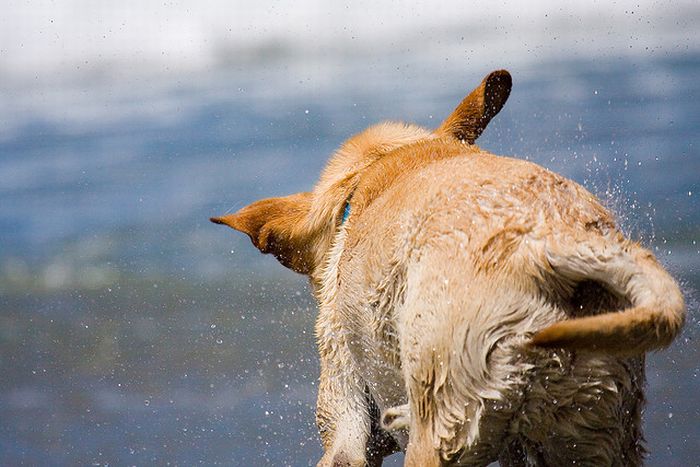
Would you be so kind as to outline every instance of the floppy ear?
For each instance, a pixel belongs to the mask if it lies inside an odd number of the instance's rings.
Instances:
[[[435,132],[441,135],[450,135],[471,144],[479,137],[490,121],[503,107],[509,96],[512,84],[512,78],[507,70],[498,70],[491,73],[484,78],[480,85],[469,94]]]
[[[247,234],[254,245],[263,253],[271,253],[285,266],[297,272],[304,274],[311,274],[313,267],[312,236],[306,225],[306,220],[310,209],[311,193],[303,192],[284,197],[263,199],[253,203],[233,214],[210,218],[213,223],[226,225],[234,229]]]

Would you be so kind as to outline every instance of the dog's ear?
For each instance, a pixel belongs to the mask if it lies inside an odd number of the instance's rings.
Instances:
[[[313,269],[313,238],[307,227],[307,219],[311,202],[311,193],[305,192],[282,197],[264,199],[253,203],[233,214],[210,218],[213,223],[226,225],[248,235],[255,247],[263,253],[271,253],[285,266],[297,272],[304,274],[310,274]]]
[[[512,78],[507,70],[499,70],[491,73],[484,78],[480,85],[464,98],[457,108],[453,112],[437,129],[436,133],[440,135],[450,135],[471,144],[479,137],[490,121],[503,107],[509,96],[512,85]]]

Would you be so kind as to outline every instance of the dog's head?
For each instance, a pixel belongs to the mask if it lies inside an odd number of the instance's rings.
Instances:
[[[262,253],[271,253],[285,266],[297,272],[311,276],[324,262],[338,227],[345,221],[353,193],[373,165],[390,153],[402,147],[426,140],[441,138],[457,140],[472,146],[490,121],[501,109],[509,96],[512,82],[509,73],[503,69],[491,73],[470,93],[436,130],[432,131],[417,126],[390,122],[373,126],[352,137],[339,148],[330,160],[313,191],[294,194],[284,197],[264,199],[253,203],[233,214],[211,218],[212,222],[226,225],[247,234]]]

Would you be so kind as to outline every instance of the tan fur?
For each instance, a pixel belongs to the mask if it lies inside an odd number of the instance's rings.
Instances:
[[[382,457],[398,449],[406,449],[406,465],[485,465],[498,459],[505,465],[639,465],[644,453],[640,419],[643,402],[644,352],[668,345],[682,327],[685,310],[679,288],[648,251],[621,236],[612,217],[590,193],[575,183],[529,162],[491,155],[472,144],[508,99],[511,77],[503,70],[490,74],[435,131],[398,123],[378,124],[351,138],[332,157],[313,192],[259,201],[232,215],[211,219],[248,234],[261,252],[274,254],[285,266],[309,276],[320,307],[316,330],[321,358],[317,419],[325,451],[319,465],[380,465]],[[350,204],[350,217],[341,221],[346,202]]]

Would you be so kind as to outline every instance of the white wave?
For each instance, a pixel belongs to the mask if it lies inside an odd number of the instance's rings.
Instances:
[[[661,49],[665,52],[699,47],[697,21],[700,11],[697,0],[562,2],[558,0],[534,0],[526,2],[466,1],[453,0],[438,2],[361,1],[344,4],[324,0],[260,1],[201,0],[196,2],[149,0],[102,2],[91,0],[41,0],[25,1],[0,1],[0,69],[6,80],[66,80],[78,75],[94,74],[101,79],[118,79],[126,75],[179,70],[194,71],[294,54],[298,56],[376,54],[431,48],[447,58],[453,53],[452,46],[474,55],[512,54],[538,56],[545,54],[613,54]]]

